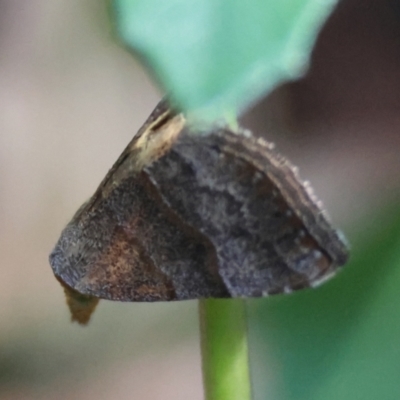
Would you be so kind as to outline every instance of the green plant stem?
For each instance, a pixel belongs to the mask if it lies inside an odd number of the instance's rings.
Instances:
[[[208,299],[199,301],[202,363],[205,400],[251,400],[251,387],[250,382],[246,316],[245,301],[241,299]]]

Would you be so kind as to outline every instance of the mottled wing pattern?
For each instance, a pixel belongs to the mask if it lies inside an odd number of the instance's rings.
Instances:
[[[330,225],[318,202],[298,177],[295,169],[266,142],[254,139],[248,132],[233,132],[227,128],[215,127],[192,135],[193,127],[189,127],[183,115],[170,111],[166,103],[162,102],[124,151],[90,200],[83,205],[63,232],[50,257],[51,265],[56,276],[70,292],[70,302],[77,310],[90,301],[90,296],[121,301],[157,301],[191,299],[207,297],[252,297],[287,292],[315,285],[332,275],[347,259],[346,247],[338,234]],[[89,315],[83,313],[78,319],[86,320]]]
[[[174,143],[185,122],[182,116],[171,113],[167,110],[164,114],[158,106],[157,113],[160,119],[150,117],[149,129],[140,131],[138,135],[128,146],[99,187],[88,203],[84,204],[64,230],[55,248],[50,256],[50,262],[56,276],[68,287],[80,293],[106,299],[124,301],[143,301],[176,300],[207,297],[225,297],[229,295],[218,272],[215,252],[210,241],[179,218],[163,201],[161,197],[142,170],[144,166],[163,156]]]
[[[337,232],[333,230],[310,192],[304,188],[293,167],[282,157],[273,151],[268,143],[256,140],[246,133],[234,133],[227,129],[219,129],[205,134],[193,135],[187,130],[182,133],[170,152],[144,169],[159,191],[165,203],[179,215],[181,219],[209,238],[217,254],[219,272],[231,296],[255,297],[291,291],[315,285],[329,277],[346,261],[347,251]]]

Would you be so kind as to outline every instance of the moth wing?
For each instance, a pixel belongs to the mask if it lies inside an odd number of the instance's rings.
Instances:
[[[254,139],[219,128],[214,131],[196,135],[184,130],[171,151],[144,169],[165,200],[182,219],[209,238],[217,253],[219,272],[231,296],[252,297],[287,292],[315,285],[333,274],[346,259],[347,254],[345,246],[295,174],[293,169],[283,157],[266,151],[271,149],[258,146]]]

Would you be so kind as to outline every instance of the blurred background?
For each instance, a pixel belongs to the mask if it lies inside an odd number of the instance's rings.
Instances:
[[[196,301],[167,304],[126,304],[101,301],[88,328],[71,324],[62,289],[53,276],[47,258],[63,227],[96,187],[162,96],[144,67],[114,39],[106,2],[91,0],[0,0],[0,319],[0,399],[203,399]],[[342,0],[319,36],[309,72],[304,79],[280,87],[241,118],[244,125],[278,144],[278,149],[300,167],[301,177],[309,179],[335,222],[346,234],[352,245],[352,262],[337,278],[318,289],[270,299],[248,301],[251,361],[255,399],[400,399],[400,290],[400,213],[398,209],[400,186],[400,71],[400,3],[396,0]]]

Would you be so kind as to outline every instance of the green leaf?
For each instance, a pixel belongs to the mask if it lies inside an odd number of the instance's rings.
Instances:
[[[369,234],[351,240],[353,247],[351,262],[338,277],[318,289],[301,292],[288,296],[279,296],[258,302],[252,301],[251,319],[258,341],[257,351],[254,355],[263,367],[259,368],[256,379],[261,392],[274,391],[274,399],[289,400],[354,400],[399,399],[400,395],[399,374],[400,366],[400,216],[397,207],[388,211],[386,216],[377,216],[362,229]],[[264,385],[268,378],[268,385]]]
[[[336,2],[335,0],[180,0],[114,0],[119,33],[123,40],[142,56],[164,88],[171,93],[175,100],[186,110],[201,109],[210,117],[220,116],[227,111],[239,111],[283,81],[297,77],[301,74],[305,67],[318,30]]]

